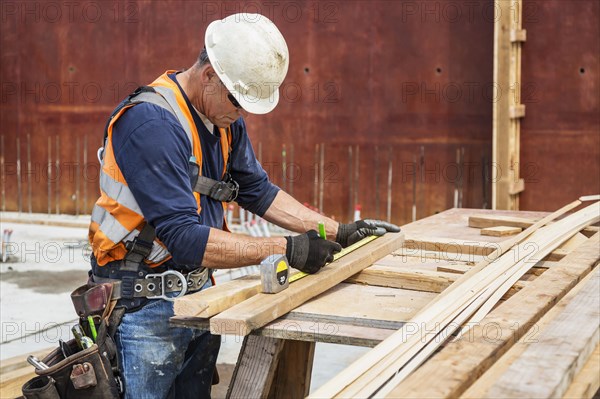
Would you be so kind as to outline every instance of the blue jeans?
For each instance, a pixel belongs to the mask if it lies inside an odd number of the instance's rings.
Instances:
[[[219,336],[212,335],[206,331],[169,326],[169,320],[174,314],[172,302],[161,300],[151,300],[140,310],[125,314],[117,330],[115,337],[119,357],[121,376],[124,382],[126,399],[210,398],[212,378],[221,341]]]

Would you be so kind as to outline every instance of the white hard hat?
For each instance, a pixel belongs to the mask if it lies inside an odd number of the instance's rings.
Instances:
[[[209,59],[217,74],[226,87],[236,99],[245,111],[255,114],[265,114],[273,110],[279,101],[279,88],[287,73],[289,62],[289,55],[287,45],[281,33],[273,23],[263,15],[257,14],[240,13],[229,16],[221,20],[213,21],[207,28],[205,38],[205,45]]]

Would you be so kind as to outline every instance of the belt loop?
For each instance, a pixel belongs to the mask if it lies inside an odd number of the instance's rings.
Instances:
[[[121,297],[126,299],[130,299],[134,297],[134,293],[135,277],[131,276],[123,276],[121,279]]]

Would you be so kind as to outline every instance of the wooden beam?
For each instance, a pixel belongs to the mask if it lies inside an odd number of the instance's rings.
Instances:
[[[592,399],[600,389],[600,343],[590,356],[587,362],[583,367],[578,374],[576,374],[571,384],[563,396],[563,399],[579,398],[586,399]]]
[[[496,308],[477,326],[472,329],[466,339],[449,343],[403,382],[393,393],[400,395],[410,392],[410,396],[415,398],[436,397],[458,397],[484,372],[514,344],[533,325],[582,278],[590,272],[600,257],[600,236],[596,235],[585,244],[561,260],[557,266],[549,269],[517,294]],[[493,326],[496,339],[489,339],[489,326]],[[423,385],[423,380],[434,380],[436,384]]]
[[[597,306],[600,302],[600,270],[596,268],[591,274],[582,281],[583,287],[574,297],[568,298],[569,302],[566,307],[541,333],[537,335],[535,344],[528,344],[526,350],[518,357],[489,390],[489,397],[522,397],[551,398],[562,397],[568,388],[575,374],[583,366],[598,343],[598,337],[600,329],[600,310]]]
[[[402,246],[404,234],[399,233],[389,233],[333,262],[316,274],[307,276],[293,283],[285,290],[277,294],[258,294],[247,300],[213,317],[210,322],[211,331],[215,334],[247,335],[253,330],[261,327],[283,315],[312,298],[336,285],[374,263],[374,262]]]
[[[310,387],[312,368],[314,356],[315,346],[314,342],[299,341],[287,340],[280,355],[280,359],[268,399],[302,399],[308,396]]]
[[[521,50],[524,33],[522,29],[522,0],[495,0],[494,5],[499,15],[494,21],[494,81],[498,88],[497,95],[493,105],[493,165],[494,177],[492,181],[492,209],[519,210],[518,192],[511,188],[512,183],[521,181],[519,167],[520,159],[520,120],[525,114],[525,107],[521,102],[520,88],[521,80]]]
[[[226,397],[229,399],[238,398],[242,399],[249,398],[267,398],[271,389],[274,374],[278,364],[280,355],[284,345],[284,340],[273,338],[254,336],[249,336],[244,339],[236,367],[232,376]]]
[[[512,235],[520,233],[523,229],[519,227],[499,226],[495,226],[497,227],[492,227],[481,229],[481,235],[492,236],[499,237]]]
[[[469,227],[478,228],[484,228],[500,226],[505,226],[527,228],[534,224],[537,221],[525,218],[505,216],[501,215],[473,215],[468,218],[468,223]],[[588,226],[581,231],[586,237],[590,237],[600,231],[599,227],[593,226]]]
[[[351,277],[345,282],[356,283],[420,291],[440,293],[460,277],[460,274],[435,271],[423,270],[414,271],[410,270],[404,270],[392,267],[378,266],[374,265]],[[520,281],[515,284],[503,300],[508,298],[524,287],[528,283]]]
[[[175,314],[179,316],[198,317],[210,317],[223,311],[261,292],[261,284],[260,275],[249,275],[217,285],[201,291],[175,299],[174,310]]]

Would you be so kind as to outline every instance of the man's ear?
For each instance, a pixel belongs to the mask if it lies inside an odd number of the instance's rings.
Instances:
[[[210,64],[206,64],[200,68],[200,78],[202,82],[202,83],[207,84],[212,82],[213,80],[217,75],[214,69]]]

